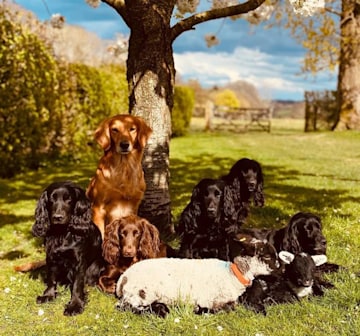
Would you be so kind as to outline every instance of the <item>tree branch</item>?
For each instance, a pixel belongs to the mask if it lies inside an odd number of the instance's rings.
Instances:
[[[186,31],[193,29],[195,25],[208,21],[221,18],[242,14],[244,14],[257,8],[266,1],[264,0],[249,0],[246,2],[238,5],[225,7],[223,8],[218,8],[198,13],[179,22],[173,26],[172,31],[172,40],[174,40],[181,34]]]
[[[129,26],[128,20],[127,17],[128,17],[127,12],[127,8],[125,2],[125,0],[101,0],[101,1],[114,8],[119,14],[123,19],[128,26]]]
[[[324,7],[325,11],[338,16],[341,17],[341,12],[339,12],[335,10],[334,9],[329,7],[325,7],[325,9]]]

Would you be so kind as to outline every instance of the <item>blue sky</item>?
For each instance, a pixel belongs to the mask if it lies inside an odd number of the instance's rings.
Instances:
[[[265,30],[261,28],[250,27],[245,20],[220,19],[198,25],[196,29],[182,34],[174,43],[173,47],[176,70],[184,80],[191,79],[197,79],[205,87],[210,87],[214,85],[222,85],[232,81],[245,80],[256,86],[261,96],[266,99],[283,99],[302,100],[305,90],[336,89],[336,73],[323,73],[315,78],[299,74],[304,50],[292,40],[287,31],[279,29]],[[80,26],[96,34],[103,39],[115,39],[117,33],[128,35],[129,31],[119,15],[110,7],[103,3],[97,8],[92,8],[83,0],[16,0],[15,2],[25,8],[34,12],[40,20],[49,20],[48,8],[51,14],[59,13],[65,17],[67,23]],[[219,44],[210,48],[206,46],[204,35],[218,32]]]

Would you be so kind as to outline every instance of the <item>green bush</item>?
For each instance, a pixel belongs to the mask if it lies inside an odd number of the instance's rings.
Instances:
[[[115,114],[124,113],[128,110],[128,94],[126,77],[124,68],[119,66],[110,66],[95,68],[80,64],[65,64],[59,63],[53,58],[52,53],[37,36],[27,31],[11,19],[11,15],[4,7],[0,7],[0,156],[0,160],[4,163],[0,167],[0,177],[11,177],[24,170],[37,168],[46,161],[66,157],[70,159],[76,159],[93,152],[93,148],[85,145],[93,142],[93,132],[103,119]]]
[[[70,152],[74,156],[78,157],[87,152],[85,144],[92,142],[92,134],[102,120],[112,115],[126,112],[128,107],[127,92],[127,84],[125,76],[125,72],[123,68],[116,66],[100,68],[96,68],[81,64],[70,64],[62,67],[62,78],[59,97],[63,115],[62,120],[61,141],[62,145],[66,153],[61,153],[64,155]]]
[[[0,176],[5,177],[13,176],[25,168],[37,168],[43,154],[52,150],[55,137],[54,132],[47,132],[57,126],[57,105],[56,88],[58,84],[56,72],[56,64],[49,51],[36,36],[24,30],[12,20],[9,14],[2,6],[0,12],[0,93],[0,159],[3,163],[0,167]]]
[[[172,111],[172,136],[175,137],[185,135],[188,129],[191,119],[192,113],[194,108],[195,100],[195,95],[193,89],[189,87],[183,86],[176,86],[174,92],[174,105]]]

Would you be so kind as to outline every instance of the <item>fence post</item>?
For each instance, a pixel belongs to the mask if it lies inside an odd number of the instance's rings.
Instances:
[[[212,129],[212,121],[213,115],[214,105],[212,101],[208,100],[205,104],[205,131],[211,131]]]

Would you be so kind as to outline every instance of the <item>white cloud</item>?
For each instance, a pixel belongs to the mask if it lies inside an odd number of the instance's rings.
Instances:
[[[251,30],[245,20],[215,20],[201,24],[194,30],[184,33],[173,44],[176,69],[183,79],[193,78],[198,80],[205,86],[222,85],[230,81],[245,80],[255,85],[261,93],[265,93],[266,98],[295,99],[303,100],[303,91],[312,90],[336,89],[336,74],[332,79],[327,71],[318,75],[315,80],[296,75],[300,70],[300,64],[305,51],[289,35],[288,30],[280,29],[265,30],[261,27]],[[129,29],[114,10],[109,6],[103,3],[95,9],[87,5],[85,1],[61,0],[49,1],[50,13],[60,13],[66,17],[66,23],[79,25],[95,33],[103,39],[115,39],[118,33],[129,35]],[[17,3],[35,12],[41,20],[49,20],[49,14],[41,1],[17,0]],[[205,34],[218,32],[220,44],[210,49],[206,49]],[[201,1],[200,6],[208,5],[207,1]]]
[[[228,82],[243,80],[250,82],[256,87],[260,93],[264,93],[268,97],[276,98],[280,96],[291,99],[303,99],[303,92],[308,89],[310,90],[314,83],[307,82],[304,78],[294,75],[300,71],[301,58],[288,56],[285,57],[268,54],[260,51],[242,47],[238,47],[232,52],[206,53],[208,52],[193,52],[175,53],[174,56],[176,69],[182,78],[187,79],[191,78],[196,79],[204,86],[222,85]],[[329,80],[327,79],[325,84],[329,87]]]

